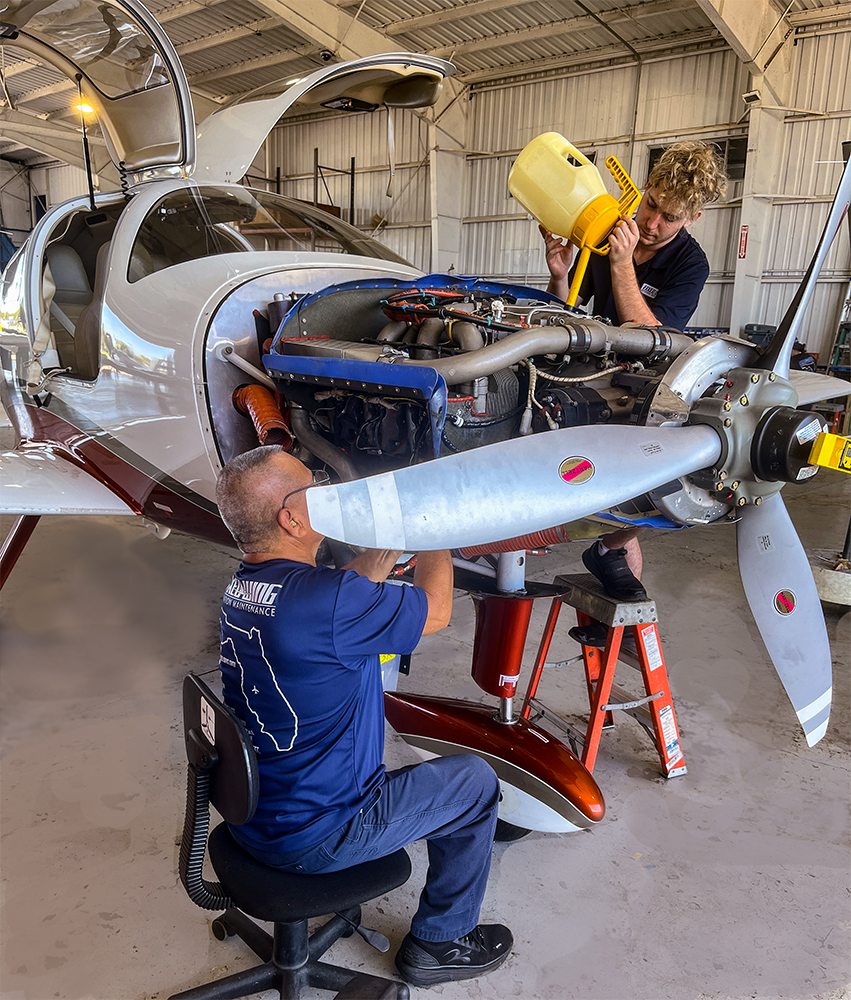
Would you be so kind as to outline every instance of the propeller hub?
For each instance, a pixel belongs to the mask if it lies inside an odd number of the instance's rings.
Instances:
[[[719,499],[735,507],[757,504],[778,492],[784,483],[804,480],[814,473],[815,468],[809,464],[808,457],[813,441],[823,428],[823,419],[816,414],[795,409],[797,394],[788,380],[766,371],[749,368],[734,368],[719,378],[692,406],[688,423],[705,423],[713,427],[722,440],[722,452],[716,467],[702,470],[691,477],[693,482],[715,492]]]
[[[765,412],[756,429],[751,446],[751,461],[755,475],[762,480],[790,482],[797,482],[809,479],[818,471],[818,466],[810,463],[809,457],[815,438],[828,427],[826,419],[817,413],[786,407],[776,407]]]

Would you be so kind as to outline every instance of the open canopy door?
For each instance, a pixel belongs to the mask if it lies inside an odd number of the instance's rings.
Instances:
[[[240,180],[246,172],[270,131],[289,108],[296,103],[308,110],[311,106],[356,111],[371,111],[383,106],[413,108],[426,107],[436,103],[443,79],[455,72],[453,64],[437,58],[409,53],[383,53],[323,68],[292,84],[283,92],[274,92],[280,88],[266,87],[242,97],[232,104],[211,114],[198,128],[195,179],[219,183]]]
[[[46,61],[76,81],[78,74],[84,102],[96,112],[109,153],[117,169],[121,164],[130,173],[177,167],[190,171],[195,157],[194,117],[188,85],[178,57],[168,37],[147,9],[136,0],[0,0],[0,42],[26,51]]]

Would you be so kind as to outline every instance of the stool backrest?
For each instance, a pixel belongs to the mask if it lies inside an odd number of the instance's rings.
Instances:
[[[191,673],[184,678],[183,695],[184,733],[188,762],[201,770],[210,770],[209,801],[225,820],[235,825],[241,825],[252,817],[256,809],[259,791],[259,775],[254,747],[244,726],[199,677]]]

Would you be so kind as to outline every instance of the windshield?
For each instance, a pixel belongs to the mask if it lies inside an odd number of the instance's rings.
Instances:
[[[14,25],[28,35],[56,50],[81,69],[106,96],[114,98],[168,84],[170,79],[160,56],[151,44],[148,34],[127,12],[118,7],[91,0],[58,0],[52,3],[28,3],[23,0],[0,0],[0,20]]]
[[[286,197],[240,187],[210,186],[185,187],[167,194],[154,205],[140,226],[131,254],[127,281],[135,282],[154,272],[192,260],[225,253],[267,251],[342,253],[370,257],[405,264],[404,259],[357,229],[316,207]]]

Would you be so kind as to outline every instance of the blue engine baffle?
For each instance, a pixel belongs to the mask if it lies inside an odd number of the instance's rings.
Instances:
[[[294,355],[269,354],[263,357],[264,366],[276,382],[304,382],[357,392],[368,392],[393,398],[420,400],[427,404],[435,458],[439,456],[442,432],[446,416],[448,393],[445,380],[431,367],[407,366],[357,360]]]

